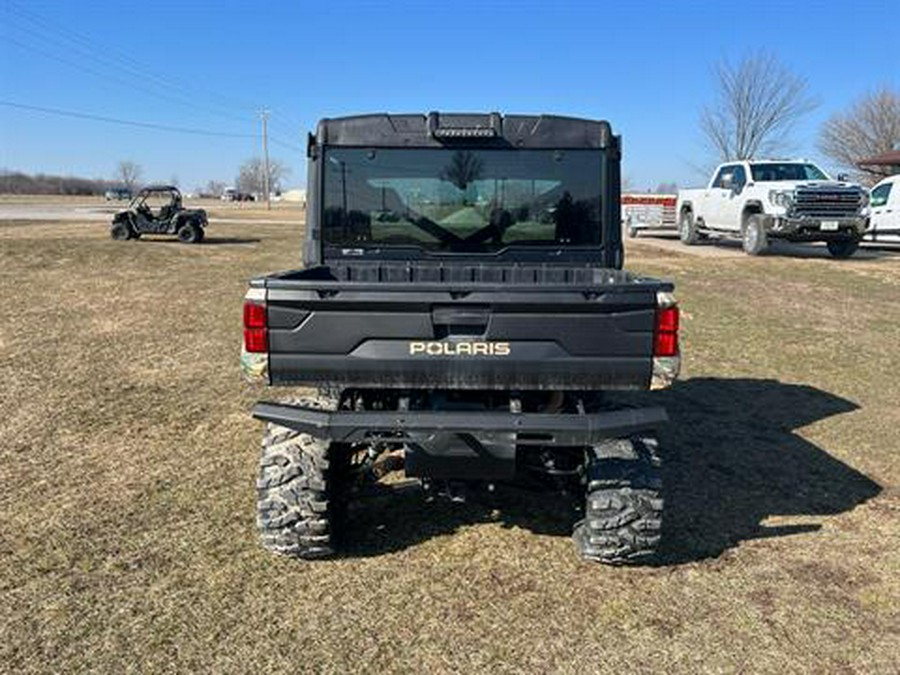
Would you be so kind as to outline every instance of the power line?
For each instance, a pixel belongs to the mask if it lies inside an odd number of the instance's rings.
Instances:
[[[94,67],[79,63],[32,45],[20,41],[8,36],[1,36],[4,41],[18,46],[62,63],[81,71],[92,75],[108,83],[117,83],[122,85],[130,91],[142,92],[148,95],[173,103],[205,112],[227,117],[234,120],[238,120],[246,123],[247,118],[222,112],[186,101],[181,98],[163,93],[143,86],[138,82],[121,77],[113,73],[97,71]]]
[[[60,40],[65,41],[69,45],[63,45],[66,56],[73,56],[99,64],[107,70],[116,70],[124,74],[129,78],[129,82],[140,86],[144,84],[162,89],[172,95],[180,90],[181,95],[196,100],[199,89],[195,84],[169,76],[162,77],[154,73],[147,67],[123,52],[113,48],[105,41],[101,46],[85,35],[63,27],[37,14],[11,3],[7,9],[34,26],[30,27],[20,23],[15,27],[17,34],[28,34],[56,48],[60,47]],[[251,104],[243,102],[239,105],[249,113],[252,108]],[[223,100],[226,98],[214,92],[203,92]],[[246,113],[241,119],[246,122],[248,116]],[[217,112],[216,114],[231,115],[232,113]],[[63,59],[55,55],[51,58]],[[224,107],[216,105],[221,111]],[[232,104],[227,109],[232,110]]]
[[[227,132],[190,128],[154,123],[122,119],[86,113],[26,104],[10,101],[0,100],[0,105],[13,108],[28,110],[69,117],[122,125],[179,133],[219,137],[251,139],[253,134]]]
[[[91,74],[108,82],[114,81],[133,91],[139,91],[181,105],[236,120],[246,122],[254,105],[237,97],[224,95],[171,75],[159,76],[145,65],[123,52],[112,48],[105,42],[100,46],[86,34],[72,31],[11,1],[6,9],[32,25],[28,27],[20,23],[16,28],[19,35],[30,35],[54,49],[60,47],[60,40],[67,42],[66,56],[50,52],[31,44],[24,43],[6,35],[5,40]],[[74,62],[65,56],[89,62],[104,68],[107,72],[100,72],[84,63]],[[285,122],[285,129],[295,125],[288,122],[288,116],[272,111],[273,116]],[[111,70],[124,74],[128,79],[112,76]],[[234,105],[242,110],[239,115],[234,113]],[[228,104],[215,103],[209,98],[214,98]],[[296,146],[290,146],[294,150],[300,151]]]

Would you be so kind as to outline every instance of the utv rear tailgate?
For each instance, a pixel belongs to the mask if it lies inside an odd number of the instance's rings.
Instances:
[[[378,280],[325,277],[322,268],[255,279],[253,286],[264,288],[267,311],[270,381],[274,384],[331,384],[361,387],[576,389],[646,388],[651,378],[654,322],[658,291],[671,291],[671,284],[634,277],[623,272],[579,267],[546,269],[542,273],[515,268],[515,273],[494,268],[482,273],[456,270],[459,279],[420,280],[405,276],[386,281],[382,270]]]

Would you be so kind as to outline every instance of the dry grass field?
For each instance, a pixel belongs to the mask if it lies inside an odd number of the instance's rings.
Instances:
[[[303,223],[287,209],[284,222],[213,222],[204,246],[163,241],[111,242],[102,223],[0,221],[0,588],[0,670],[7,672],[553,672],[894,673],[900,665],[900,255],[848,261],[778,257],[712,259],[661,250],[644,241],[628,242],[628,268],[676,279],[684,313],[685,378],[673,389],[655,397],[668,405],[674,422],[664,433],[668,508],[663,560],[652,567],[613,568],[580,562],[570,541],[565,509],[555,500],[506,490],[495,504],[424,504],[414,491],[354,508],[349,552],[339,560],[311,563],[275,558],[256,545],[253,495],[260,425],[246,414],[261,392],[242,384],[238,369],[242,296],[249,276],[298,265]]]

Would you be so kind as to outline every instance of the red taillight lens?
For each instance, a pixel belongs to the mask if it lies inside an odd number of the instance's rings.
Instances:
[[[657,332],[673,332],[677,333],[679,329],[679,309],[676,307],[668,307],[657,310],[656,319],[656,328]]]
[[[266,305],[252,302],[245,302],[243,309],[243,320],[245,328],[264,328],[267,326],[266,309]]]
[[[657,309],[654,336],[654,357],[671,357],[678,355],[678,345],[679,311],[677,307],[666,307]]]
[[[268,351],[267,328],[254,328],[252,329],[244,329],[244,344],[246,352],[255,353],[263,353]]]
[[[267,318],[266,305],[253,302],[245,302],[243,308],[244,336],[244,347],[247,352],[254,353],[263,353],[268,351]]]

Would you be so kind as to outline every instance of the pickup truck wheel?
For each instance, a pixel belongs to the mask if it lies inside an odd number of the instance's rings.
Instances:
[[[767,236],[762,216],[756,215],[751,215],[744,225],[742,233],[742,247],[746,254],[754,256],[764,252],[768,245]]]
[[[121,222],[113,224],[110,230],[111,239],[120,241],[132,238],[131,230],[127,223]]]
[[[686,245],[693,245],[697,243],[698,239],[698,234],[695,220],[691,211],[683,211],[679,221],[679,237],[681,242]]]
[[[613,441],[604,444],[610,451],[604,453],[604,445],[598,448],[601,454],[589,462],[587,472],[588,483],[584,519],[575,524],[573,538],[582,558],[609,564],[628,564],[644,562],[655,556],[661,537],[663,502],[661,473],[656,438],[647,437]]]
[[[183,243],[199,243],[202,238],[201,229],[191,221],[180,226],[177,232],[178,239]]]
[[[274,553],[307,559],[316,559],[334,555],[344,510],[345,488],[345,469],[349,463],[349,454],[341,445],[278,425],[267,423],[263,439],[257,490],[257,523],[263,546]],[[322,409],[331,409],[327,402],[319,399],[303,399],[292,403]]]
[[[854,238],[847,239],[828,241],[826,245],[831,256],[840,259],[845,259],[850,257],[859,249],[859,240]]]

